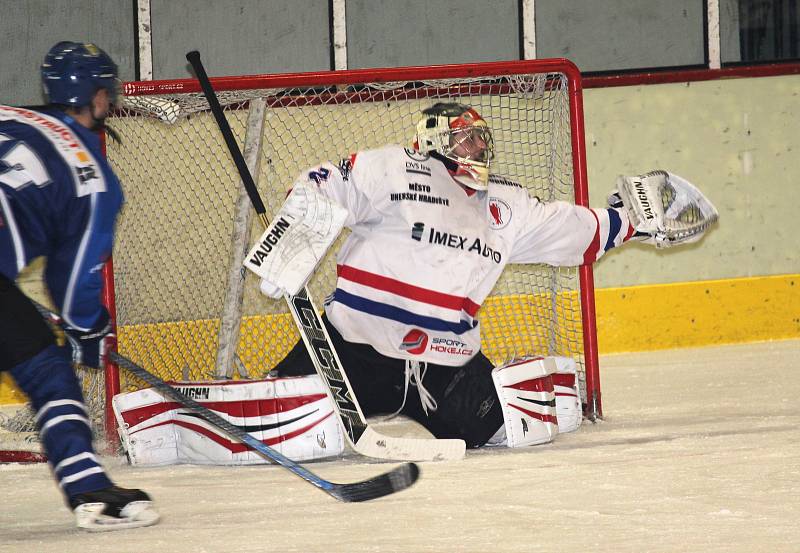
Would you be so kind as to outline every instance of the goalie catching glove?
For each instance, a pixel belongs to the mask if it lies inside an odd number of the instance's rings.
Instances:
[[[677,244],[694,242],[700,239],[707,229],[718,220],[718,212],[708,199],[693,185],[681,177],[665,171],[658,170],[637,176],[618,176],[616,189],[609,195],[609,205],[613,207],[624,208],[635,231],[634,237],[660,248],[670,247]]]
[[[314,189],[312,185],[302,183],[295,186],[267,229],[247,255],[244,265],[262,279],[260,287],[262,293],[277,299],[285,294],[295,295],[302,289],[319,262],[342,230],[348,211],[335,202]]]

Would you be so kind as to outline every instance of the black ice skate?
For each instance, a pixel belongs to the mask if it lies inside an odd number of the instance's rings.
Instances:
[[[77,527],[96,532],[108,531],[149,526],[154,524],[159,520],[159,516],[153,507],[150,497],[143,490],[133,489],[128,489],[112,486],[101,490],[79,494],[69,499],[69,503],[77,519]]]

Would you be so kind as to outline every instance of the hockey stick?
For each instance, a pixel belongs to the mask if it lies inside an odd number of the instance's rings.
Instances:
[[[406,463],[378,476],[359,482],[344,484],[333,483],[320,477],[268,446],[239,427],[227,421],[212,411],[168,384],[163,380],[115,351],[110,351],[109,356],[110,360],[140,378],[165,395],[172,398],[182,405],[194,411],[211,424],[259,453],[265,458],[289,470],[296,475],[337,499],[344,502],[362,502],[385,496],[410,487],[419,477],[419,467],[413,463]],[[32,300],[36,307],[45,319],[62,329],[65,325],[62,318],[42,305]]]
[[[304,287],[296,296],[285,296],[291,313],[318,374],[325,383],[344,431],[352,448],[362,455],[384,459],[425,461],[430,460],[452,460],[464,458],[465,450],[465,441],[457,439],[425,439],[390,437],[379,433],[367,423],[326,329],[308,292]],[[265,227],[270,226],[264,204],[220,105],[197,51],[190,51],[185,55],[197,77],[255,210]]]

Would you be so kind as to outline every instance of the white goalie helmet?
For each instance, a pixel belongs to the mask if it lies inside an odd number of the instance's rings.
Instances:
[[[457,169],[452,173],[455,179],[466,186],[478,190],[486,190],[488,186],[489,170],[490,163],[494,156],[494,146],[491,131],[487,123],[473,107],[456,103],[437,103],[423,111],[424,116],[417,125],[415,140],[417,150],[423,153],[436,152],[457,164]]]

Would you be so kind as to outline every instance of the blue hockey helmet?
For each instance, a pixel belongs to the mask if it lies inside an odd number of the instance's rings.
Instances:
[[[62,41],[52,47],[46,55],[41,68],[42,81],[45,95],[49,103],[77,107],[81,107],[89,105],[97,90],[102,88],[108,90],[111,102],[116,103],[119,89],[118,68],[109,55],[94,44]]]

